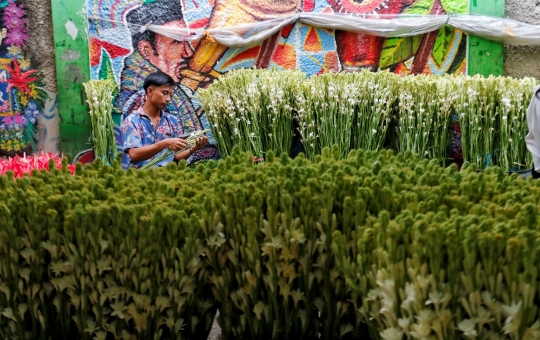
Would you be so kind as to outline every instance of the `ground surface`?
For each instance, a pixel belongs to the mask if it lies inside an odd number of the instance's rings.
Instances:
[[[214,321],[211,332],[208,338],[208,340],[221,340],[221,330],[217,322],[217,318],[219,314],[219,311]]]

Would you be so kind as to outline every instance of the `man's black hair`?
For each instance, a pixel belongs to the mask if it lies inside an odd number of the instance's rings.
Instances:
[[[150,86],[154,86],[159,87],[164,85],[175,86],[175,83],[172,77],[162,72],[155,72],[157,73],[153,73],[146,77],[143,86],[145,93],[147,93],[147,91]]]
[[[163,25],[169,22],[183,20],[183,14],[179,1],[163,0],[157,0],[146,5],[143,5],[129,12],[126,17],[132,37],[132,42],[134,50],[137,51],[140,40],[141,41],[148,40],[155,51],[155,33],[148,30],[142,33],[140,31],[141,27],[151,22],[154,25]]]

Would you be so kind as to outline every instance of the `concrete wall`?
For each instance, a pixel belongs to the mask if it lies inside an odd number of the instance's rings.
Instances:
[[[59,120],[57,104],[57,91],[55,57],[55,50],[53,38],[53,33],[51,5],[50,1],[36,0],[22,0],[21,2],[26,10],[28,21],[28,30],[29,34],[27,49],[29,55],[33,62],[38,68],[45,88],[49,97],[46,101],[43,109],[43,113],[38,120],[38,146],[41,151],[54,153],[58,152],[59,132]]]
[[[540,46],[505,46],[504,53],[504,74],[508,76],[517,77],[534,77],[540,80]],[[540,25],[540,1],[536,0],[506,0],[506,17],[536,25]]]

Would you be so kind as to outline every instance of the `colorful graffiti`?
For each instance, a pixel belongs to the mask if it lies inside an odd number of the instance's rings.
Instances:
[[[5,0],[0,2],[0,156],[12,156],[16,154],[31,153],[37,150],[36,122],[43,112],[47,94],[40,79],[27,56],[25,49],[28,38],[27,20],[24,8],[17,0]]]
[[[375,69],[389,69],[394,72],[402,74],[423,74],[465,73],[466,67],[466,40],[461,32],[446,26],[439,30],[422,36],[387,38],[374,37],[350,32],[336,31],[336,41],[341,63],[344,69],[351,70],[364,67]],[[381,15],[412,14],[436,14],[467,13],[467,1],[459,0],[403,0],[399,1],[377,0],[362,2],[351,0],[328,0],[334,11],[342,13],[375,13]]]
[[[118,83],[118,91],[115,103],[116,119],[119,123],[122,116],[129,113],[142,104],[144,97],[142,82],[147,74],[159,70],[166,72],[179,82],[168,110],[178,114],[184,133],[208,127],[208,123],[194,95],[199,88],[204,88],[221,75],[233,69],[244,67],[280,69],[300,69],[310,76],[326,72],[354,71],[359,68],[386,69],[400,74],[421,73],[439,74],[448,73],[464,73],[466,69],[466,39],[463,34],[449,27],[421,36],[398,38],[381,38],[308,26],[298,23],[287,26],[270,38],[260,44],[243,48],[227,48],[207,37],[195,42],[178,41],[147,31],[141,32],[140,27],[148,24],[194,28],[217,28],[246,23],[251,23],[300,12],[357,13],[375,13],[393,15],[401,13],[420,14],[437,14],[466,11],[467,0],[277,0],[271,1],[243,0],[88,0],[92,72],[92,79],[111,78]]]

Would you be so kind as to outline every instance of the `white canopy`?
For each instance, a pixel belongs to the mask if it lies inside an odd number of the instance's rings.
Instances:
[[[390,37],[412,36],[434,31],[447,24],[466,33],[512,45],[540,45],[540,26],[532,25],[510,19],[479,15],[460,14],[438,15],[411,15],[407,14],[393,15],[362,15],[319,13],[299,13],[294,15],[279,17],[270,20],[221,28],[207,29],[174,28],[154,25],[151,24],[141,27],[141,31],[148,30],[179,40],[195,40],[207,36],[221,44],[230,47],[243,47],[260,43],[277,32],[283,27],[296,22],[317,27],[356,32],[377,36]]]

